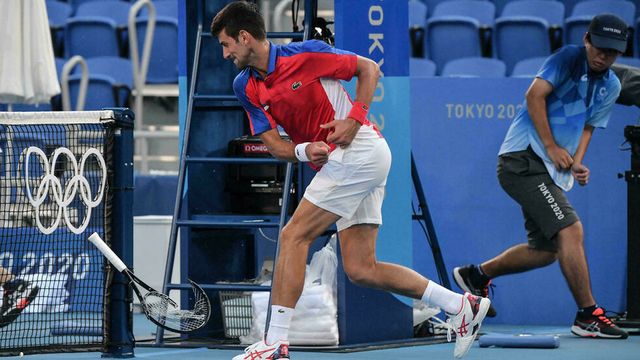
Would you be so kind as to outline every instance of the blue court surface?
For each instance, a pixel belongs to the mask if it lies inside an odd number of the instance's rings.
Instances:
[[[569,327],[527,326],[487,325],[482,327],[482,333],[531,334],[559,335],[561,345],[555,349],[516,349],[494,348],[480,348],[477,340],[468,355],[463,359],[486,359],[549,360],[624,359],[635,360],[640,359],[640,336],[631,336],[625,340],[602,340],[584,339],[576,337],[570,333]],[[343,360],[411,359],[453,359],[453,343],[399,347],[353,352],[340,352],[297,351],[293,349],[291,355],[291,359],[318,360],[338,359]],[[198,348],[154,347],[146,345],[136,347],[135,352],[136,358],[163,359],[206,359],[210,360],[229,359],[239,354],[241,350],[226,350],[210,349],[203,347]],[[33,355],[27,355],[22,358],[35,359],[101,359],[101,353],[94,352],[90,353],[68,353]],[[135,328],[137,338],[139,332],[143,332],[146,336],[151,327],[146,326],[141,318],[136,315]]]

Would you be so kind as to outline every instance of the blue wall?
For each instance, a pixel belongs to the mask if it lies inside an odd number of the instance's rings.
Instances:
[[[337,0],[335,4],[336,14],[336,47],[350,51],[375,61],[380,67],[381,75],[371,103],[368,119],[377,126],[389,144],[393,158],[383,205],[383,225],[380,229],[377,245],[376,254],[380,260],[411,266],[412,260],[411,221],[409,203],[411,194],[410,159],[410,143],[406,140],[410,134],[409,99],[406,95],[409,91],[409,44],[405,40],[406,34],[396,29],[407,28],[408,17],[398,15],[407,13],[407,3],[384,3],[376,0],[358,1]],[[346,86],[350,94],[355,99],[355,78]],[[408,54],[405,56],[390,56],[390,54]]]
[[[526,239],[520,209],[499,186],[496,176],[497,152],[516,109],[520,106],[531,79],[415,78],[411,82],[412,147],[448,270],[467,263],[479,263]],[[630,152],[620,152],[624,126],[637,122],[639,112],[637,108],[616,105],[607,130],[596,130],[584,162],[591,170],[590,183],[585,187],[575,186],[568,196],[585,225],[585,245],[591,272],[594,295],[599,304],[614,311],[626,309],[626,182],[616,177],[630,168]],[[499,316],[487,321],[495,323],[571,325],[576,307],[557,263],[545,268],[493,280],[497,286],[494,301]],[[414,223],[414,266],[417,271],[437,280],[431,254],[422,231]]]
[[[411,196],[410,171],[410,145],[407,140],[410,130],[409,99],[408,56],[390,56],[390,54],[408,54],[408,43],[404,41],[406,34],[395,29],[407,29],[407,2],[382,2],[375,0],[357,1],[335,0],[335,16],[336,46],[369,58],[379,64],[382,74],[372,100],[368,118],[382,132],[390,147],[393,154],[391,170],[388,180],[383,208],[383,223],[377,240],[376,255],[381,260],[411,266],[413,257],[409,200]],[[400,302],[389,294],[356,286],[349,282],[342,269],[340,262],[338,274],[338,315],[341,344],[350,344],[411,338],[413,333],[411,308]],[[346,86],[351,96],[355,97],[355,79]],[[374,317],[368,315],[376,313]]]

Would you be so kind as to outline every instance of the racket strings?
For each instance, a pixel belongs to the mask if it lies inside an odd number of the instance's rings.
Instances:
[[[164,294],[156,292],[151,292],[145,295],[144,308],[146,314],[156,322],[171,330],[182,332],[186,332],[193,331],[202,327],[208,321],[210,313],[210,304],[208,298],[204,292],[200,287],[193,287],[195,298],[193,310],[188,310],[180,309],[174,301]]]

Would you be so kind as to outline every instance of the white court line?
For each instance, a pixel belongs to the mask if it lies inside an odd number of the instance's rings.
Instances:
[[[141,354],[136,352],[135,357],[140,358],[152,357],[159,356],[176,354],[180,355],[181,354],[198,352],[202,352],[209,351],[209,349],[207,348],[197,348],[193,349],[185,349],[175,350],[165,351],[146,353]]]

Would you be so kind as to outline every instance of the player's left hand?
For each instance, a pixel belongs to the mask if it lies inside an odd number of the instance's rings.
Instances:
[[[353,119],[348,118],[343,120],[334,120],[328,123],[320,125],[321,128],[329,130],[329,134],[327,137],[327,141],[341,147],[342,148],[346,148],[352,142],[356,135],[361,125]]]
[[[579,185],[584,186],[588,183],[588,180],[590,172],[588,168],[584,165],[580,163],[574,163],[571,167],[571,171],[574,178],[578,181]]]

